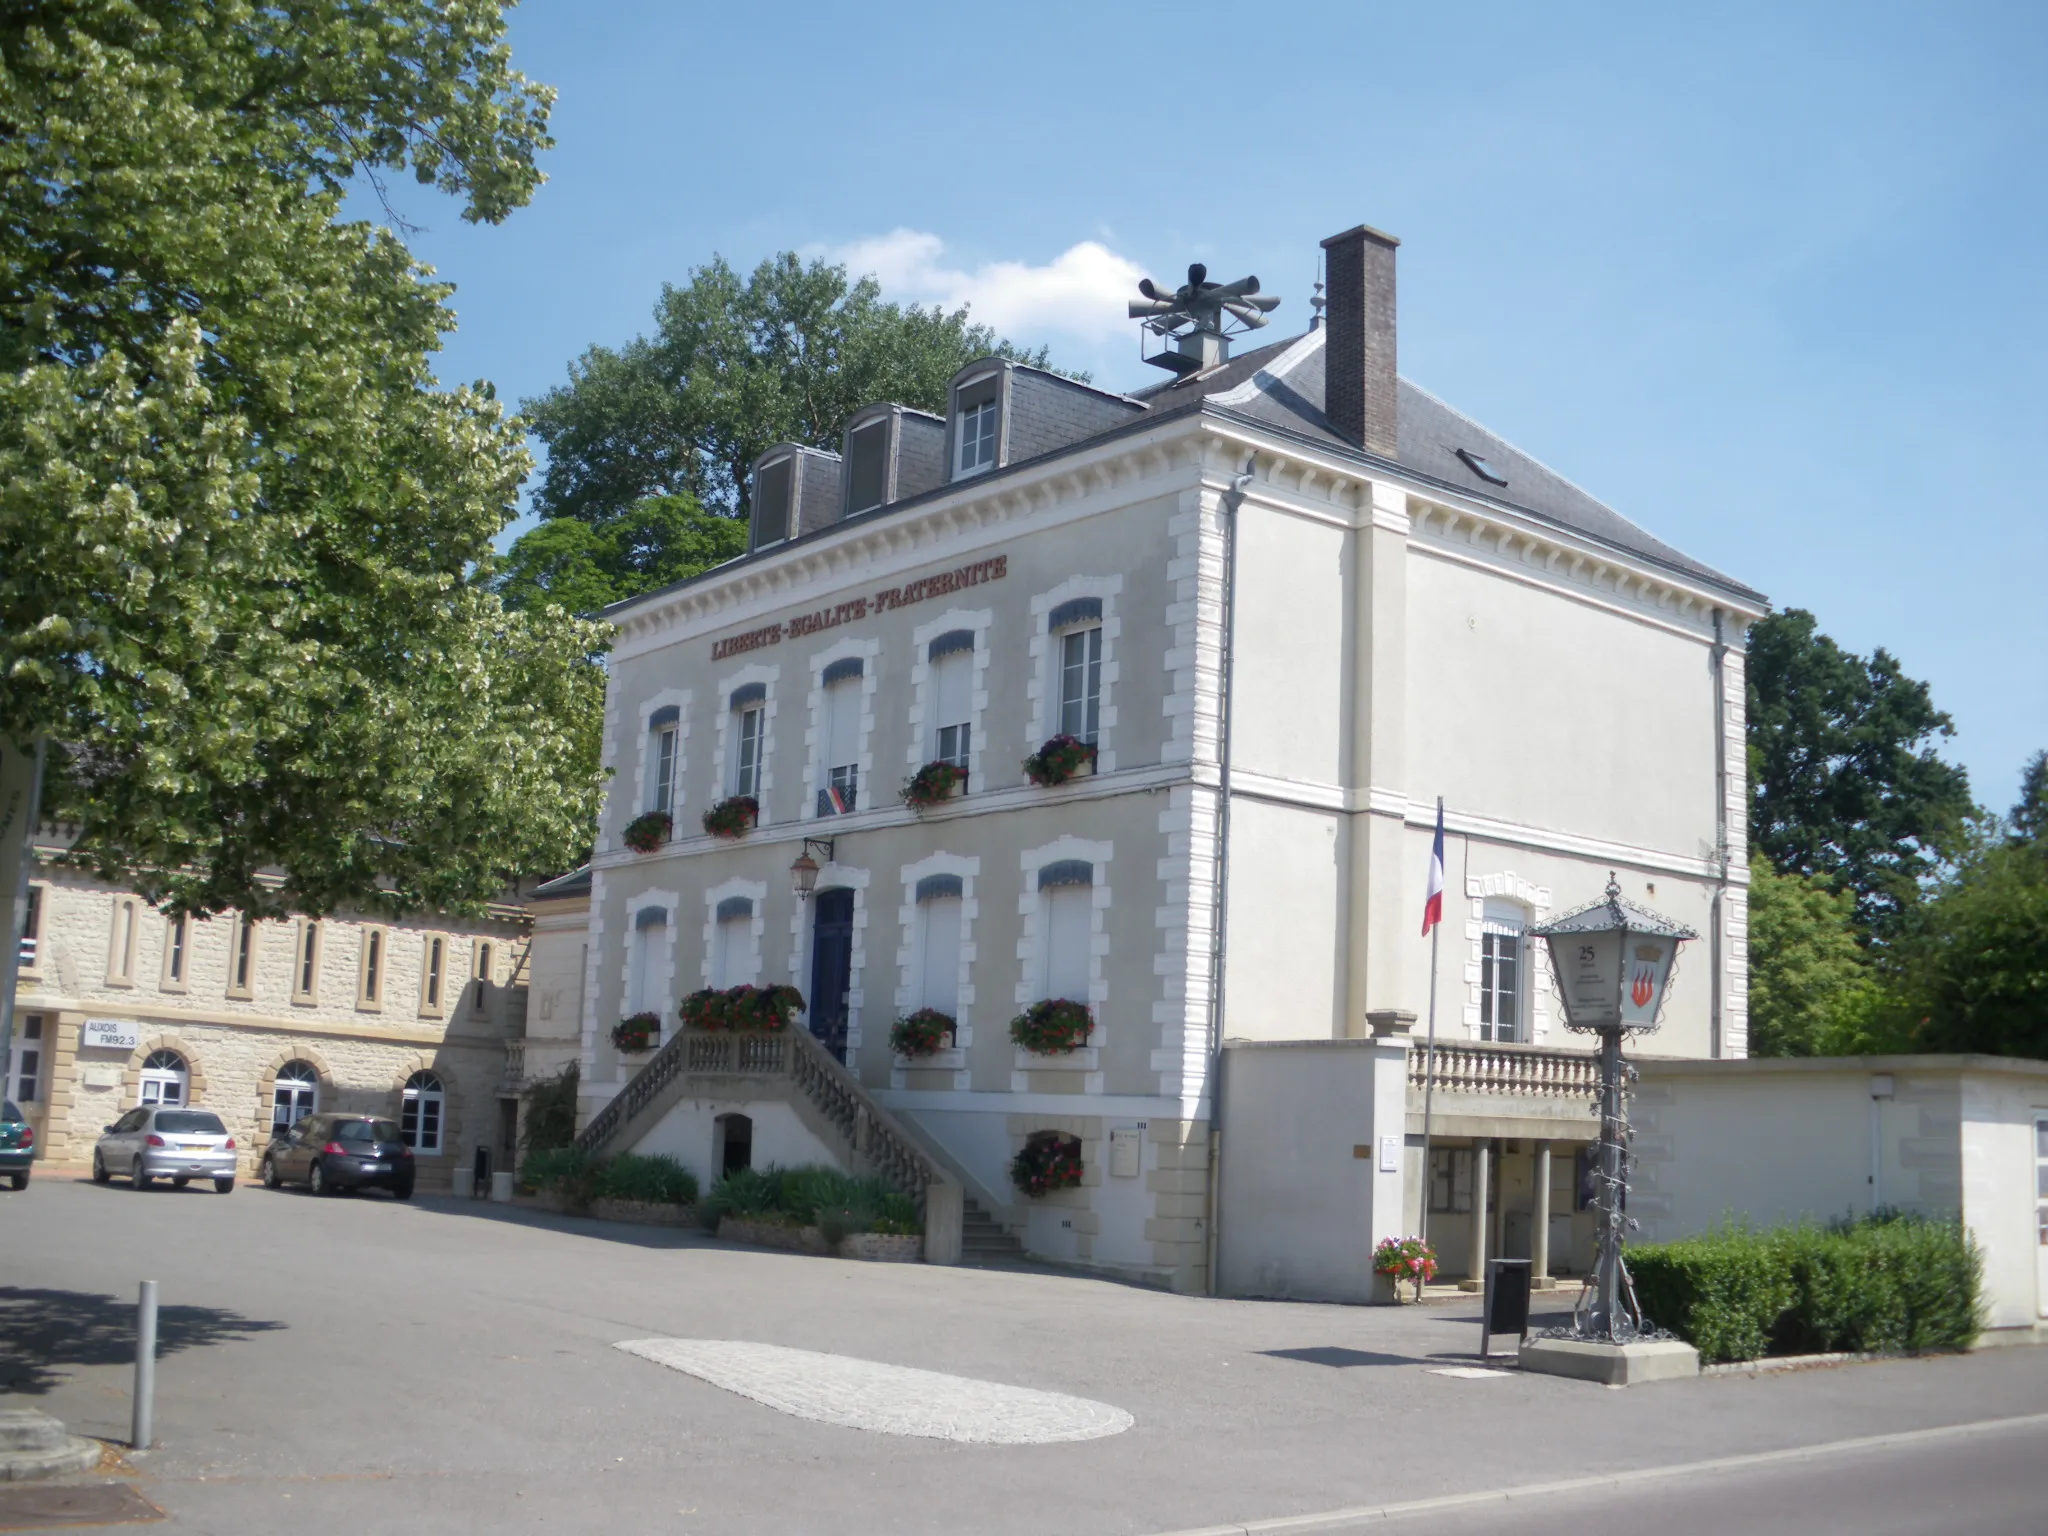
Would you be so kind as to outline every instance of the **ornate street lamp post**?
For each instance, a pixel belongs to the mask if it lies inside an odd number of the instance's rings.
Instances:
[[[1621,1056],[1623,1035],[1656,1030],[1678,947],[1698,934],[1678,922],[1626,900],[1611,873],[1604,897],[1529,931],[1547,942],[1569,1029],[1600,1036],[1600,1140],[1597,1153],[1597,1242],[1594,1270],[1574,1310],[1573,1333],[1579,1339],[1606,1344],[1627,1344],[1642,1336],[1643,1322],[1623,1258],[1627,1182],[1630,1169],[1624,1074],[1634,1075]]]

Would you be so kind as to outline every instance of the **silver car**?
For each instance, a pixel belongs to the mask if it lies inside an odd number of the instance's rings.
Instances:
[[[156,1178],[168,1177],[175,1187],[183,1188],[195,1179],[211,1179],[217,1192],[228,1193],[234,1188],[238,1156],[236,1142],[218,1116],[209,1110],[144,1105],[132,1110],[107,1127],[95,1147],[92,1169],[94,1181],[104,1183],[125,1176],[136,1190],[148,1189]]]

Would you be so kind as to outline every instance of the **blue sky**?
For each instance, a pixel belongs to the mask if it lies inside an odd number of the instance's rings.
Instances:
[[[745,267],[782,248],[850,256],[903,300],[973,300],[977,316],[1116,387],[1150,381],[1120,304],[1135,271],[1176,278],[1198,258],[1226,277],[1252,272],[1285,299],[1270,336],[1302,329],[1320,238],[1363,220],[1400,236],[1401,370],[1680,548],[1797,607],[1854,650],[1888,647],[1957,721],[1946,753],[1968,766],[1979,799],[2003,810],[2025,757],[2048,744],[2048,281],[2048,5],[1635,5],[724,5],[528,0],[512,21],[518,66],[560,89],[547,187],[500,229],[467,229],[449,204],[407,193],[415,249],[459,288],[444,378],[488,378],[512,401],[559,383],[575,354],[645,330],[658,289],[718,253]]]

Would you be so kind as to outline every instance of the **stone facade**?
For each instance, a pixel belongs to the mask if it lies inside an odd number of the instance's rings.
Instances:
[[[174,1052],[184,1065],[183,1099],[219,1114],[239,1143],[244,1176],[253,1175],[271,1132],[279,1073],[293,1062],[310,1067],[317,1084],[312,1108],[402,1117],[406,1086],[423,1072],[439,1083],[439,1145],[419,1145],[421,1179],[430,1187],[486,1145],[500,1168],[509,1154],[500,1104],[517,1102],[519,1047],[525,1028],[527,919],[511,907],[474,921],[440,918],[385,922],[340,915],[322,920],[313,939],[313,987],[304,990],[307,931],[302,918],[258,923],[242,965],[240,914],[187,922],[180,945],[175,924],[138,897],[57,865],[55,842],[38,848],[33,929],[24,950],[16,1014],[16,1050],[6,1086],[35,1124],[45,1163],[83,1167],[103,1126],[142,1100],[144,1066],[156,1052]],[[438,943],[439,977],[429,973]]]

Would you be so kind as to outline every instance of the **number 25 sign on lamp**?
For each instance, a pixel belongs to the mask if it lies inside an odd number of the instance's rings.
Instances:
[[[1656,1029],[1679,943],[1697,936],[1692,929],[1622,898],[1617,884],[1611,878],[1603,898],[1530,931],[1547,942],[1569,1029],[1590,1032],[1613,1029],[1639,1033]]]

